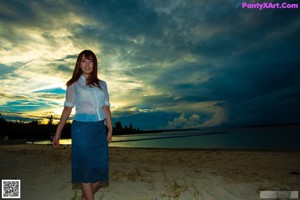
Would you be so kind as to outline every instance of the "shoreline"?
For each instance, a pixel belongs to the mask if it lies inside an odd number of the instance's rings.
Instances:
[[[272,149],[264,148],[266,149],[260,148],[255,149],[253,148],[247,148],[241,149],[243,148],[239,148],[233,149],[235,148],[230,149],[220,148],[176,148],[156,147],[136,147],[116,146],[111,146],[108,148],[117,148],[132,149],[136,149],[155,150],[170,150],[181,151],[179,150],[188,151],[237,151],[256,152],[283,152],[296,153],[300,153],[300,148],[298,149],[283,149],[285,148],[277,149]],[[0,142],[0,146],[22,145],[32,145],[53,146],[50,144],[44,144],[32,143],[25,140],[8,140],[10,141],[6,141]],[[67,148],[73,146],[70,144],[61,144],[61,146]],[[37,141],[36,141],[34,142],[39,142]]]
[[[129,199],[133,200],[152,199],[223,199],[259,199],[259,190],[283,190],[288,191],[295,190],[300,191],[300,152],[249,151],[177,149],[158,149],[119,147],[109,147],[110,179],[108,187],[101,188],[95,195],[96,199]],[[0,179],[16,178],[21,180],[22,186],[22,199],[43,199],[47,200],[58,199],[77,199],[82,192],[71,184],[71,147],[65,145],[56,150],[49,145],[17,144],[19,145],[0,145],[0,158],[2,162],[0,166]]]
[[[155,147],[129,147],[113,146],[109,146],[109,149],[130,149],[151,150],[164,150],[185,151],[218,151],[231,152],[229,151],[238,152],[244,152],[242,151],[249,152],[278,152],[287,153],[285,152],[292,153],[300,153],[300,149],[250,149],[252,148],[244,149],[235,149],[215,148],[175,148]],[[30,143],[26,142],[25,144],[23,140],[17,141],[15,142],[11,140],[11,142],[7,143],[0,143],[0,150],[4,150],[6,145],[7,148],[10,149],[9,147],[14,146],[20,146],[25,147],[21,145],[30,146],[44,146],[51,147],[52,149],[52,144],[38,144]],[[60,144],[60,148],[71,148],[72,144]],[[1,145],[2,146],[4,147],[2,149]]]

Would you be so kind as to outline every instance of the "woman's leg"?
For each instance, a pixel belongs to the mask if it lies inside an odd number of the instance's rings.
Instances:
[[[82,195],[82,200],[94,200],[94,194],[93,187],[92,183],[82,183],[81,185],[82,189],[83,197]]]
[[[92,184],[93,191],[95,194],[100,187],[100,181],[97,182],[93,183]]]
[[[91,183],[92,187],[93,195],[96,191],[97,193],[97,191],[100,187],[100,182],[94,182],[96,183]],[[88,188],[89,191],[91,189],[89,188],[90,186],[85,185],[84,187],[82,184],[82,190],[83,194],[81,198],[82,200],[86,200],[88,199],[84,197],[86,196],[83,188]],[[81,183],[84,184],[91,184],[89,183]]]

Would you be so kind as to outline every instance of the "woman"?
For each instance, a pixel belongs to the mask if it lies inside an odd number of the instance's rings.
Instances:
[[[69,117],[73,107],[75,106],[76,112],[73,118],[71,133],[72,139],[72,183],[81,183],[82,191],[82,200],[94,200],[94,194],[100,186],[100,182],[108,182],[108,143],[110,143],[112,139],[112,127],[109,97],[106,83],[103,81],[98,79],[97,74],[98,63],[95,54],[89,50],[84,50],[78,55],[72,78],[67,83],[66,99],[59,124],[58,125],[52,144],[56,148],[60,146],[59,140],[61,136],[61,132]],[[104,120],[106,122],[107,130],[105,126]]]

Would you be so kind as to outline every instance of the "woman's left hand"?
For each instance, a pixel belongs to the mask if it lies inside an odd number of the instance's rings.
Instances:
[[[112,139],[112,130],[108,130],[107,135],[107,140],[108,144],[111,143]]]

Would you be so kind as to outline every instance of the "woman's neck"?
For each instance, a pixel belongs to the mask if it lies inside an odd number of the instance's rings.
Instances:
[[[87,81],[88,79],[90,75],[91,74],[87,74],[83,73],[83,77],[84,76]]]

